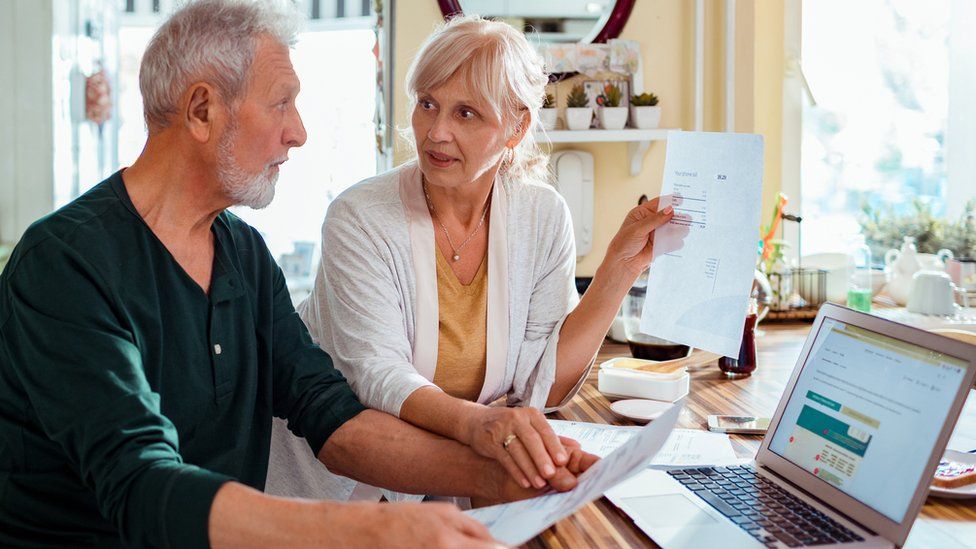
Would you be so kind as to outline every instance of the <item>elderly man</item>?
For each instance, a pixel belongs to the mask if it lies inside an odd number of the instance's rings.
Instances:
[[[0,279],[0,546],[268,546],[492,545],[485,528],[446,504],[346,504],[277,498],[262,494],[267,469],[272,415],[284,418],[331,471],[400,491],[506,500],[533,494],[509,483],[505,471],[456,442],[432,435],[360,404],[327,355],[313,343],[291,305],[284,279],[257,232],[224,209],[237,203],[259,208],[270,203],[279,167],[307,137],[294,102],[300,86],[288,55],[295,31],[290,18],[267,2],[200,0],[180,10],[161,27],[146,50],[140,77],[150,138],[138,161],[27,230]],[[573,453],[548,481],[555,489],[569,489],[592,458],[569,445]]]

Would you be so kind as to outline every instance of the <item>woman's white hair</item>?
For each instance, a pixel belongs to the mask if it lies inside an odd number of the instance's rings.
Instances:
[[[525,113],[529,114],[528,124],[521,129],[526,134],[514,151],[511,161],[505,165],[506,175],[514,179],[548,180],[547,155],[542,152],[534,138],[532,130],[541,108],[548,79],[542,57],[529,43],[524,34],[506,23],[488,20],[475,15],[455,16],[436,29],[420,48],[407,74],[407,91],[412,101],[416,101],[419,92],[435,89],[457,75],[470,91],[491,106],[495,114],[506,124],[517,124]]]
[[[167,127],[172,116],[178,112],[180,97],[192,83],[203,81],[212,85],[221,99],[233,108],[245,90],[258,39],[263,35],[289,47],[295,44],[301,20],[292,3],[286,0],[190,0],[170,17],[155,33],[146,50],[140,67],[139,82],[144,104],[144,116],[150,132]]]

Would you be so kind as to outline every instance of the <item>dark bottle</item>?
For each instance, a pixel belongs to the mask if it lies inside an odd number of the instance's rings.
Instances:
[[[758,305],[755,297],[749,299],[749,306],[745,321],[742,341],[737,358],[723,357],[718,360],[719,368],[729,378],[740,378],[749,376],[756,369],[757,363],[755,337],[755,329],[757,321]]]

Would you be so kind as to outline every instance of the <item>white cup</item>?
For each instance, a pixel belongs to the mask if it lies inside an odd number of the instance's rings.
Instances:
[[[950,316],[956,314],[956,305],[954,297],[955,288],[949,275],[942,271],[923,270],[916,273],[913,277],[907,303],[907,308],[910,312],[931,315]]]

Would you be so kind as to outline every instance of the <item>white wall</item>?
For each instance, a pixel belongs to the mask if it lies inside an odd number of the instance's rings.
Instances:
[[[7,0],[0,3],[0,127],[0,241],[16,241],[31,222],[51,211],[53,202],[52,41],[52,0]]]

